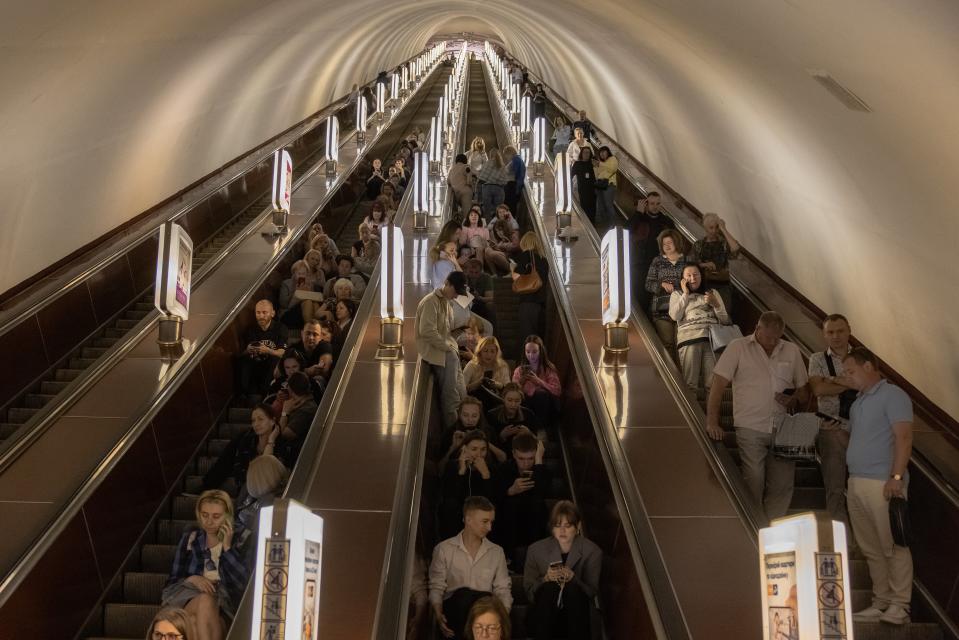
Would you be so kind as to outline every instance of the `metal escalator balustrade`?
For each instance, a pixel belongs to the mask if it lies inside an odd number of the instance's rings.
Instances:
[[[74,606],[89,609],[93,602],[78,606],[106,586],[99,581],[108,579],[123,558],[114,545],[127,550],[143,529],[138,518],[146,518],[178,475],[179,471],[202,443],[214,418],[229,399],[232,377],[229,370],[229,354],[236,350],[234,333],[224,331],[262,285],[263,281],[284,259],[284,248],[294,246],[305,230],[309,220],[321,207],[326,188],[310,193],[321,202],[308,216],[298,214],[291,217],[291,235],[282,243],[273,246],[258,236],[252,244],[262,243],[270,254],[265,269],[247,287],[235,303],[217,305],[217,313],[227,314],[205,318],[202,311],[190,319],[200,319],[198,330],[211,330],[205,342],[201,340],[160,382],[167,385],[148,410],[137,412],[140,417],[89,476],[81,470],[82,486],[54,524],[45,531],[40,542],[18,561],[17,570],[7,575],[0,596],[0,620],[5,627],[13,629],[25,624],[30,629],[58,628],[80,623]],[[77,562],[76,586],[84,585],[71,602],[64,602],[57,616],[22,616],[22,607],[34,608],[43,604],[29,597],[30,588],[43,589],[46,561],[68,550]],[[100,509],[132,488],[141,493],[133,517],[120,520],[121,530],[111,532],[112,544],[104,548],[101,538],[108,530],[101,525],[109,513]],[[4,546],[30,540],[7,536]],[[84,573],[90,566],[84,562],[97,562],[97,572]],[[57,505],[45,503],[39,507],[47,511]],[[44,637],[60,636],[60,632],[40,633]],[[144,348],[155,353],[155,345],[148,343]],[[22,518],[20,523],[29,526],[32,521]],[[248,263],[250,255],[244,253],[241,257]],[[389,126],[386,122],[377,135]]]

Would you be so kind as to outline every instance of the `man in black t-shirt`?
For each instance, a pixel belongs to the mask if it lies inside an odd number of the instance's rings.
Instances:
[[[313,378],[323,389],[332,370],[333,364],[333,352],[331,343],[322,339],[322,324],[317,320],[313,319],[306,322],[301,332],[301,341],[290,345],[289,350],[300,355],[303,363],[303,371],[308,377]]]
[[[285,351],[287,339],[287,328],[275,319],[275,310],[271,301],[263,299],[255,304],[255,325],[246,331],[243,342],[244,347],[239,356],[239,376],[238,385],[241,394],[248,396],[255,395],[262,396],[266,394],[273,377],[274,368]]]
[[[527,431],[513,437],[511,445],[512,459],[502,466],[498,478],[497,519],[494,538],[517,567],[522,566],[525,554],[515,553],[547,535],[548,510],[546,500],[549,496],[552,477],[544,462],[544,444]]]

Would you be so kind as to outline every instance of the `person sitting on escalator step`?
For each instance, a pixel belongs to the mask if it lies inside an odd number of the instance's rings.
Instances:
[[[517,571],[524,563],[526,547],[543,536],[548,515],[547,501],[552,481],[552,475],[544,463],[545,444],[526,431],[513,438],[511,444],[512,459],[502,466],[498,475],[499,484],[497,503],[499,519],[493,539],[502,545]]]
[[[460,447],[448,461],[441,477],[441,497],[439,505],[439,529],[441,537],[448,537],[455,534],[461,523],[461,510],[465,499],[474,496],[482,496],[490,500],[495,500],[498,483],[499,464],[489,445],[487,434],[478,428],[465,433]]]
[[[521,385],[524,395],[523,403],[533,411],[545,424],[549,424],[557,411],[562,388],[557,369],[548,357],[545,345],[538,335],[530,335],[525,338],[523,352],[520,361],[513,374],[513,382]]]

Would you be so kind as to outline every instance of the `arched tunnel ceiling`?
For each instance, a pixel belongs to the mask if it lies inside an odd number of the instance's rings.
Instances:
[[[952,0],[849,0],[827,3],[811,0],[658,0],[569,2],[560,0],[418,0],[408,3],[224,0],[118,3],[110,1],[19,3],[4,1],[0,23],[0,135],[5,152],[0,162],[0,191],[3,195],[0,290],[5,290],[347,92],[351,85],[414,54],[436,33],[467,31],[491,34],[573,103],[587,108],[593,120],[702,209],[719,211],[745,245],[824,310],[847,312],[856,334],[954,416],[959,416],[959,332],[954,321],[959,301],[955,247],[959,238],[957,172],[959,165],[959,6]],[[851,112],[813,80],[809,70],[825,70],[869,104],[872,113]]]

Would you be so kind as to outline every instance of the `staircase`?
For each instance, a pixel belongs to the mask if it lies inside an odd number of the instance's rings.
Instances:
[[[114,640],[142,638],[153,617],[160,607],[162,590],[169,576],[177,544],[183,532],[195,524],[195,498],[191,495],[174,495],[153,524],[151,530],[144,538],[130,566],[114,585],[102,607],[102,615],[89,626],[85,635],[92,640]],[[198,454],[191,463],[181,485],[181,492],[195,495],[201,493],[203,477],[232,438],[250,429],[251,409],[234,406],[227,411],[226,419],[215,428]],[[231,478],[223,488],[235,498],[239,489]]]
[[[493,277],[493,292],[495,320],[494,334],[500,343],[505,358],[515,363],[522,354],[524,336],[519,335],[518,316],[519,295],[512,291],[512,279],[507,277]]]

